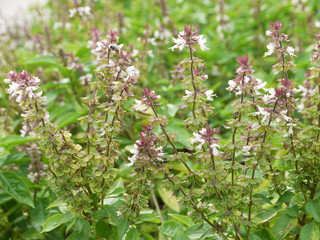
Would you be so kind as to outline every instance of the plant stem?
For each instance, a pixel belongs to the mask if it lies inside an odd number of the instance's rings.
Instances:
[[[195,109],[197,94],[197,90],[194,82],[194,78],[193,67],[194,63],[193,58],[193,54],[191,45],[189,42],[190,61],[191,59],[190,68],[191,76],[192,80],[192,84],[194,93],[193,96],[194,96],[193,99],[193,103],[192,110],[193,118],[196,119]]]
[[[153,202],[156,208],[156,210],[158,214],[162,224],[164,221],[163,217],[162,216],[160,207],[154,191],[154,189],[151,190],[151,194],[153,201]]]

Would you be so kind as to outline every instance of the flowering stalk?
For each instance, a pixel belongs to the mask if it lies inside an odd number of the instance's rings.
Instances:
[[[232,105],[237,118],[228,120],[229,128],[233,128],[231,144],[226,146],[230,152],[231,163],[226,163],[225,168],[230,169],[231,177],[230,201],[226,210],[232,215],[232,213],[236,214],[237,211],[243,211],[243,206],[233,203],[237,203],[245,202],[245,196],[250,190],[250,182],[243,174],[247,175],[247,171],[254,158],[255,152],[254,152],[257,147],[256,140],[261,134],[258,129],[260,127],[261,123],[267,121],[266,119],[270,114],[263,106],[264,104],[261,98],[261,92],[266,84],[251,74],[255,71],[252,68],[253,62],[249,63],[249,56],[247,55],[244,57],[238,57],[239,66],[236,71],[237,75],[236,78],[228,82],[229,86],[227,90],[236,94],[234,95],[240,95],[240,100],[235,101]],[[238,216],[238,220],[235,216],[232,220],[237,239],[239,239],[239,221],[245,221],[242,216]],[[243,157],[242,161],[243,165],[236,161],[236,152],[240,149]],[[237,139],[238,132],[243,136]],[[229,160],[229,154],[224,154],[227,159]],[[259,115],[264,115],[263,119],[259,119]],[[240,191],[241,192],[242,199],[238,198]],[[237,172],[242,175],[237,176]],[[249,118],[242,117],[247,115]],[[258,128],[256,125],[258,122]],[[253,110],[257,112],[252,112]]]
[[[250,75],[246,78],[253,80],[251,76],[251,75],[254,71],[255,70],[252,70],[253,61],[250,65],[249,62],[249,58],[247,54],[245,57],[238,57],[239,68],[236,71],[238,75],[236,79],[232,81],[235,87],[236,86],[240,89],[241,95],[240,106],[238,114],[238,123],[241,124],[242,112],[242,107],[244,100],[244,96],[246,85],[245,87],[245,81],[246,75]],[[237,125],[234,129],[232,136],[233,151],[232,154],[232,162],[231,171],[232,185],[236,184],[235,183],[234,169],[235,159],[236,149],[235,145],[236,139],[236,134],[238,129]],[[246,84],[250,84],[249,83],[247,79]],[[260,88],[261,86],[256,85]],[[256,89],[257,91],[257,86]]]
[[[197,44],[203,52],[209,49],[205,46],[206,40],[203,35],[198,35],[199,30],[193,31],[192,26],[189,27],[185,24],[184,31],[180,32],[177,39],[173,38],[175,45],[170,48],[173,52],[178,47],[180,51],[187,47],[189,50],[190,58],[182,61],[180,63],[181,66],[190,70],[191,76],[186,77],[183,81],[187,87],[191,86],[192,91],[186,89],[186,95],[183,99],[188,105],[191,104],[191,108],[192,112],[193,120],[186,120],[187,124],[199,126],[202,122],[204,125],[206,121],[202,118],[198,116],[199,112],[196,108],[198,103],[201,107],[205,100],[199,97],[203,94],[206,98],[206,100],[213,100],[212,97],[214,96],[212,90],[200,90],[201,82],[205,81],[208,77],[207,75],[201,74],[202,70],[200,70],[202,67],[202,60],[194,57],[192,53],[196,51]]]
[[[107,38],[97,42],[97,47],[93,51],[96,56],[99,63],[96,73],[100,81],[90,83],[93,90],[90,103],[86,98],[82,99],[89,109],[89,115],[79,119],[83,125],[87,121],[87,129],[85,134],[87,139],[87,153],[90,154],[90,144],[99,151],[95,154],[99,154],[102,162],[97,165],[98,176],[102,175],[101,181],[96,181],[95,185],[99,187],[101,206],[104,205],[105,192],[110,186],[110,180],[115,177],[113,167],[118,155],[117,151],[119,147],[118,141],[115,137],[119,134],[121,125],[121,119],[124,112],[122,104],[128,97],[133,95],[130,91],[131,86],[134,84],[139,73],[132,64],[128,53],[120,49],[124,46],[118,43],[118,32],[112,30],[108,32]],[[100,90],[107,99],[102,98],[102,101],[97,99],[97,94]]]
[[[300,172],[299,168],[297,158],[295,142],[296,142],[294,134],[295,130],[297,123],[293,117],[294,111],[294,105],[296,102],[294,98],[294,90],[292,86],[292,82],[288,76],[288,70],[293,71],[295,64],[291,61],[286,61],[285,56],[289,56],[291,58],[295,58],[296,56],[294,53],[295,51],[293,47],[289,46],[284,47],[282,42],[289,42],[288,35],[281,33],[280,35],[280,31],[282,28],[282,24],[279,20],[274,23],[270,24],[271,29],[265,33],[272,38],[272,42],[267,46],[269,50],[265,55],[266,56],[270,55],[275,52],[280,61],[280,62],[272,66],[276,69],[276,73],[283,72],[283,78],[279,80],[281,84],[280,87],[284,92],[284,98],[287,118],[283,116],[289,128],[287,136],[289,135],[291,148],[289,151],[292,151],[295,160],[295,168],[298,174]]]

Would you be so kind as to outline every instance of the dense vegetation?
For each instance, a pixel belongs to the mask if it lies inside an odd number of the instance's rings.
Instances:
[[[0,239],[126,239],[168,239],[177,240],[200,239],[243,239],[258,240],[289,239],[320,240],[320,192],[319,186],[320,166],[320,59],[320,8],[317,0],[266,1],[180,0],[114,0],[49,0],[45,7],[32,7],[28,14],[19,13],[11,19],[2,19],[0,23],[0,104]]]

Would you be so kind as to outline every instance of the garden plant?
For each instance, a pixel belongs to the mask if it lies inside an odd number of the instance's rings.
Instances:
[[[0,235],[0,239],[67,239],[150,240],[229,239],[266,240],[285,239],[320,240],[320,6],[316,0],[248,0],[238,1],[216,0],[49,0],[45,6],[34,6],[29,11],[0,21]]]

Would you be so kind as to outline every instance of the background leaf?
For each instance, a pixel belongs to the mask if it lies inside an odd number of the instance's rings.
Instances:
[[[19,202],[34,207],[34,204],[29,191],[24,181],[16,174],[12,172],[6,171],[2,171],[4,172],[0,172],[0,182],[2,186],[6,193],[7,193]]]

